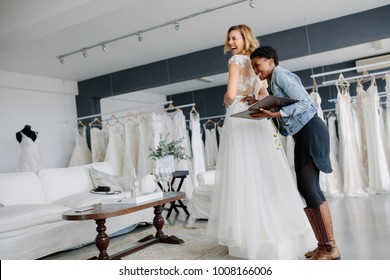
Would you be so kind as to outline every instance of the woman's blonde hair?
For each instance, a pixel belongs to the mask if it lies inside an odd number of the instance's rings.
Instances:
[[[224,48],[224,52],[225,54],[232,49],[230,48],[229,43],[229,35],[231,31],[235,30],[239,30],[245,42],[245,48],[243,51],[244,54],[248,55],[252,53],[257,47],[259,47],[260,43],[254,35],[251,28],[248,26],[244,24],[239,24],[241,25],[237,25],[230,27],[227,33]]]

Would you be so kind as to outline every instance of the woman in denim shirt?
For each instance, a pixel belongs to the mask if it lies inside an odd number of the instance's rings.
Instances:
[[[267,79],[270,80],[271,91],[276,96],[291,98],[299,101],[295,103],[284,107],[280,111],[274,112],[266,110],[252,116],[276,118],[276,122],[282,135],[292,135],[295,141],[294,160],[298,189],[305,200],[307,206],[304,210],[309,220],[318,242],[317,248],[312,251],[307,252],[305,256],[311,259],[340,259],[340,254],[334,238],[332,222],[329,206],[321,190],[319,183],[319,172],[331,173],[332,171],[329,155],[330,148],[329,133],[325,123],[316,115],[317,109],[316,105],[312,100],[304,88],[298,76],[291,72],[279,66],[278,57],[276,50],[269,46],[261,46],[251,53],[251,59],[252,67],[261,80]]]

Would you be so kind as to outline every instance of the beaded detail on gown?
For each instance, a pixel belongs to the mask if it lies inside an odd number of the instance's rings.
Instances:
[[[24,135],[21,131],[22,137],[20,144],[21,150],[21,154],[17,165],[16,172],[31,172],[35,173],[41,169],[45,167],[39,151],[39,139],[38,135],[34,142],[30,137]]]
[[[275,130],[271,120],[252,120],[230,117],[231,114],[244,110],[247,106],[241,100],[243,94],[249,95],[254,93],[247,87],[241,84],[238,89],[238,95],[233,104],[228,107],[223,127],[223,136],[220,142],[216,170],[214,189],[207,229],[208,233],[217,237],[219,244],[229,246],[230,254],[250,259],[295,259],[302,258],[302,252],[311,248],[316,241],[303,210],[304,204],[300,196],[283,149],[278,148],[274,138]],[[243,56],[238,59],[239,67],[247,69],[240,74],[246,73],[246,77],[241,77],[241,82],[254,81],[260,82],[251,69],[250,58]],[[252,89],[257,88],[256,93],[260,87],[252,85]],[[230,63],[238,61],[231,58]]]

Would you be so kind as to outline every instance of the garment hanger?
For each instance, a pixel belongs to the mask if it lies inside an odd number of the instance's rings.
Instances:
[[[190,114],[194,115],[195,116],[199,115],[199,114],[195,108],[195,106],[192,106],[191,111],[190,109]]]
[[[210,119],[209,119],[203,124],[204,126],[211,125],[216,126],[214,125],[218,124]]]
[[[114,115],[116,114],[112,114],[112,115],[106,122],[104,126],[105,128],[107,125],[112,126],[116,125],[117,123],[122,124],[124,124]],[[113,123],[110,123],[110,121],[113,121]]]
[[[222,123],[222,125],[223,125],[225,118],[223,117],[221,118],[217,121],[218,126],[219,125]]]
[[[312,89],[314,92],[318,92],[318,85],[315,79],[313,77],[313,82]]]
[[[177,108],[172,104],[174,103],[170,103],[168,107],[164,109],[166,112],[173,112],[177,110]]]
[[[91,128],[93,124],[97,123],[98,126],[102,126],[104,124],[100,121],[101,120],[96,117],[88,124],[90,128]]]
[[[340,73],[338,80],[336,82],[336,86],[338,90],[341,94],[345,94],[347,91],[350,85],[350,84],[344,77],[342,73]]]
[[[327,115],[327,119],[328,118],[332,116],[335,116],[332,111],[329,111]]]
[[[358,84],[362,84],[366,82],[371,81],[372,74],[371,76],[368,71],[365,69],[364,69],[361,76],[358,80]]]
[[[80,119],[77,125],[79,127],[85,127],[86,129],[86,127],[82,121]]]

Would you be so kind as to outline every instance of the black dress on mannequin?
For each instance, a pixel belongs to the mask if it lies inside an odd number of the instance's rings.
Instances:
[[[26,136],[30,138],[34,141],[36,140],[38,132],[34,131],[31,130],[31,126],[29,125],[25,125],[25,127],[20,131],[16,133],[16,138],[19,143],[21,142],[22,138],[22,133]]]

